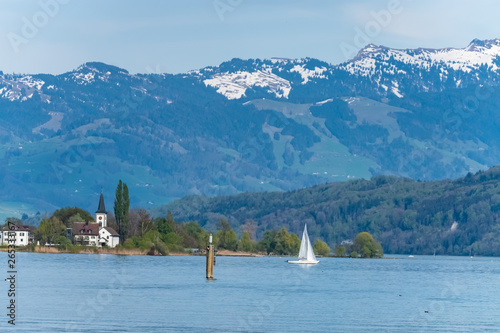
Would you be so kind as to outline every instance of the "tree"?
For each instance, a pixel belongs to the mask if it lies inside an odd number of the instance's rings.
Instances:
[[[226,249],[227,248],[225,243],[226,239],[226,233],[227,233],[231,230],[232,230],[229,223],[226,219],[222,218],[221,217],[217,226],[218,231],[217,232],[218,243],[218,247]]]
[[[226,249],[232,251],[236,251],[238,243],[238,239],[236,234],[234,230],[231,229],[225,233],[225,238],[224,245]]]
[[[177,233],[179,228],[178,228],[177,224],[173,219],[172,213],[169,209],[166,217],[161,217],[154,219],[154,224],[159,233],[160,233],[163,240],[168,246],[175,245],[176,249],[172,248],[172,250],[179,250],[182,243],[182,239],[180,237]]]
[[[243,231],[248,233],[250,240],[255,241],[256,237],[256,227],[255,222],[251,219],[247,219],[243,225],[241,227]]]
[[[57,244],[56,246],[58,249],[65,250],[72,246],[72,242],[66,237],[62,235],[60,235],[55,238],[54,243]]]
[[[22,223],[22,222],[19,218],[13,217],[7,217],[5,220],[5,224],[2,226],[8,226],[9,222],[12,224],[19,225],[23,224]]]
[[[317,239],[313,247],[314,252],[318,255],[327,256],[330,254],[330,249],[328,245],[324,242],[319,239]]]
[[[118,233],[120,237],[120,242],[122,245],[127,235],[128,227],[128,219],[130,202],[128,188],[126,184],[120,180],[115,193],[114,209],[115,217],[118,228]]]
[[[300,248],[300,242],[295,234],[290,235],[284,226],[280,231],[276,233],[275,240],[275,244],[274,253],[282,255],[294,255],[298,253]]]
[[[241,251],[249,252],[253,251],[254,245],[251,239],[248,231],[245,231],[242,236],[239,242],[238,246],[238,250]]]
[[[260,251],[264,251],[268,254],[274,252],[276,244],[276,240],[275,240],[277,232],[276,230],[268,230],[264,232],[263,239],[259,241],[257,245]]]
[[[41,241],[42,244],[55,244],[55,241],[58,236],[64,236],[66,231],[65,225],[61,222],[59,218],[55,217],[48,218],[50,219],[45,218],[41,221],[40,225],[37,230],[36,234],[36,238]]]
[[[338,257],[345,257],[346,255],[346,250],[344,246],[337,246],[335,249],[335,256]]]
[[[134,209],[129,212],[128,224],[129,229],[128,236],[133,236],[142,237],[149,231],[154,229],[154,225],[152,220],[149,214],[145,209]]]
[[[375,241],[370,233],[366,232],[360,232],[354,240],[353,248],[360,253],[363,258],[379,258],[383,257],[383,250],[379,242]]]
[[[298,235],[294,233],[294,234],[291,235],[291,254],[298,254],[300,250],[301,241],[298,236]]]
[[[83,218],[81,217],[79,213],[77,213],[69,218],[67,226],[63,221],[63,223],[68,227],[72,227],[74,222],[85,222]]]
[[[198,249],[204,248],[208,241],[209,234],[196,222],[191,221],[186,223],[182,223],[181,227],[184,237],[184,243],[185,247],[192,248],[200,248]]]
[[[169,223],[167,219],[163,217],[159,217],[154,220],[154,224],[156,228],[161,235],[166,235],[169,233],[174,232],[173,224]]]
[[[224,249],[235,251],[237,249],[238,241],[237,235],[231,227],[229,223],[225,218],[220,218],[218,225],[218,231],[216,235],[218,242],[218,247]]]
[[[162,242],[160,233],[156,230],[151,230],[146,233],[142,239],[141,244],[141,248],[142,248],[148,251],[147,254],[152,255],[168,255],[168,250],[165,244]]]
[[[66,227],[71,228],[74,222],[93,222],[94,218],[90,214],[89,212],[78,207],[67,207],[56,210],[52,216],[58,218]]]

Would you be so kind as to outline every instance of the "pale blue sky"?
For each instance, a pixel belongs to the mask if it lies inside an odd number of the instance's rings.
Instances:
[[[7,73],[62,73],[73,69],[86,61],[100,61],[122,67],[133,73],[155,71],[177,73],[221,63],[234,57],[253,58],[286,57],[290,58],[313,57],[335,64],[346,60],[366,42],[400,48],[432,47],[465,47],[473,38],[488,39],[500,37],[500,2],[493,0],[419,0],[359,0],[316,1],[312,0],[143,0],[1,0],[0,8],[0,69]],[[394,13],[377,21],[372,12],[388,12],[391,7]],[[356,38],[358,32],[367,30],[370,36]],[[43,9],[43,3],[52,5]],[[29,29],[30,24],[37,30]]]

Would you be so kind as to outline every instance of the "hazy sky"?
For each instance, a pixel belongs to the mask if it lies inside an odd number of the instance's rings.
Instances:
[[[335,64],[345,61],[364,45],[370,43],[400,48],[431,47],[465,47],[474,38],[485,39],[500,38],[500,2],[493,0],[384,0],[334,0],[330,1],[296,0],[112,0],[0,0],[0,69],[7,73],[63,73],[89,61],[100,61],[124,68],[133,73],[154,71],[177,73],[221,63],[232,58],[313,57]]]

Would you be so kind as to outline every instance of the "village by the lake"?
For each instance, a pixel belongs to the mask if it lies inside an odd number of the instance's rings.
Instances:
[[[174,221],[172,214],[169,210],[166,217],[153,218],[143,209],[129,210],[130,203],[127,185],[120,180],[116,190],[114,214],[106,210],[104,194],[100,193],[97,209],[94,216],[79,207],[67,207],[55,211],[50,217],[46,214],[38,227],[22,224],[22,220],[15,218],[7,218],[0,237],[1,249],[6,250],[8,245],[16,247],[18,251],[49,253],[72,253],[138,255],[205,255],[208,244],[215,244],[219,255],[239,256],[286,255],[294,256],[300,253],[302,243],[297,234],[290,234],[285,227],[265,232],[262,240],[255,241],[255,224],[248,223],[242,227],[243,233],[239,238],[226,219],[221,217],[216,230],[206,231],[196,221],[180,222]],[[368,232],[362,232],[353,240],[344,240],[336,246],[334,253],[324,241],[317,239],[311,249],[316,255],[325,256],[376,258],[383,257],[383,248]],[[307,235],[307,242],[311,243]]]

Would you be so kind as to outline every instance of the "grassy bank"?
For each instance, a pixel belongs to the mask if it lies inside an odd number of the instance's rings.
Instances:
[[[84,247],[86,246],[71,246],[64,249],[60,249],[55,247],[37,246],[26,246],[22,247],[17,247],[15,251],[20,252],[45,253],[61,253],[84,254],[103,254],[126,255],[146,255],[147,251],[139,249],[112,248]],[[0,251],[7,251],[7,247],[1,247]]]
[[[122,247],[116,248],[104,248],[81,246],[69,246],[65,249],[61,249],[56,247],[36,246],[26,246],[22,247],[16,247],[16,252],[46,253],[51,253],[55,254],[60,253],[85,254],[102,254],[125,255],[161,255],[158,253],[153,253],[140,249],[127,249]],[[262,256],[262,254],[257,254],[248,252],[238,251],[220,250],[216,252],[218,256],[238,256],[253,257]],[[185,252],[170,252],[168,256],[205,256],[202,254],[196,254]],[[0,247],[0,251],[7,252],[7,247],[5,246]]]

